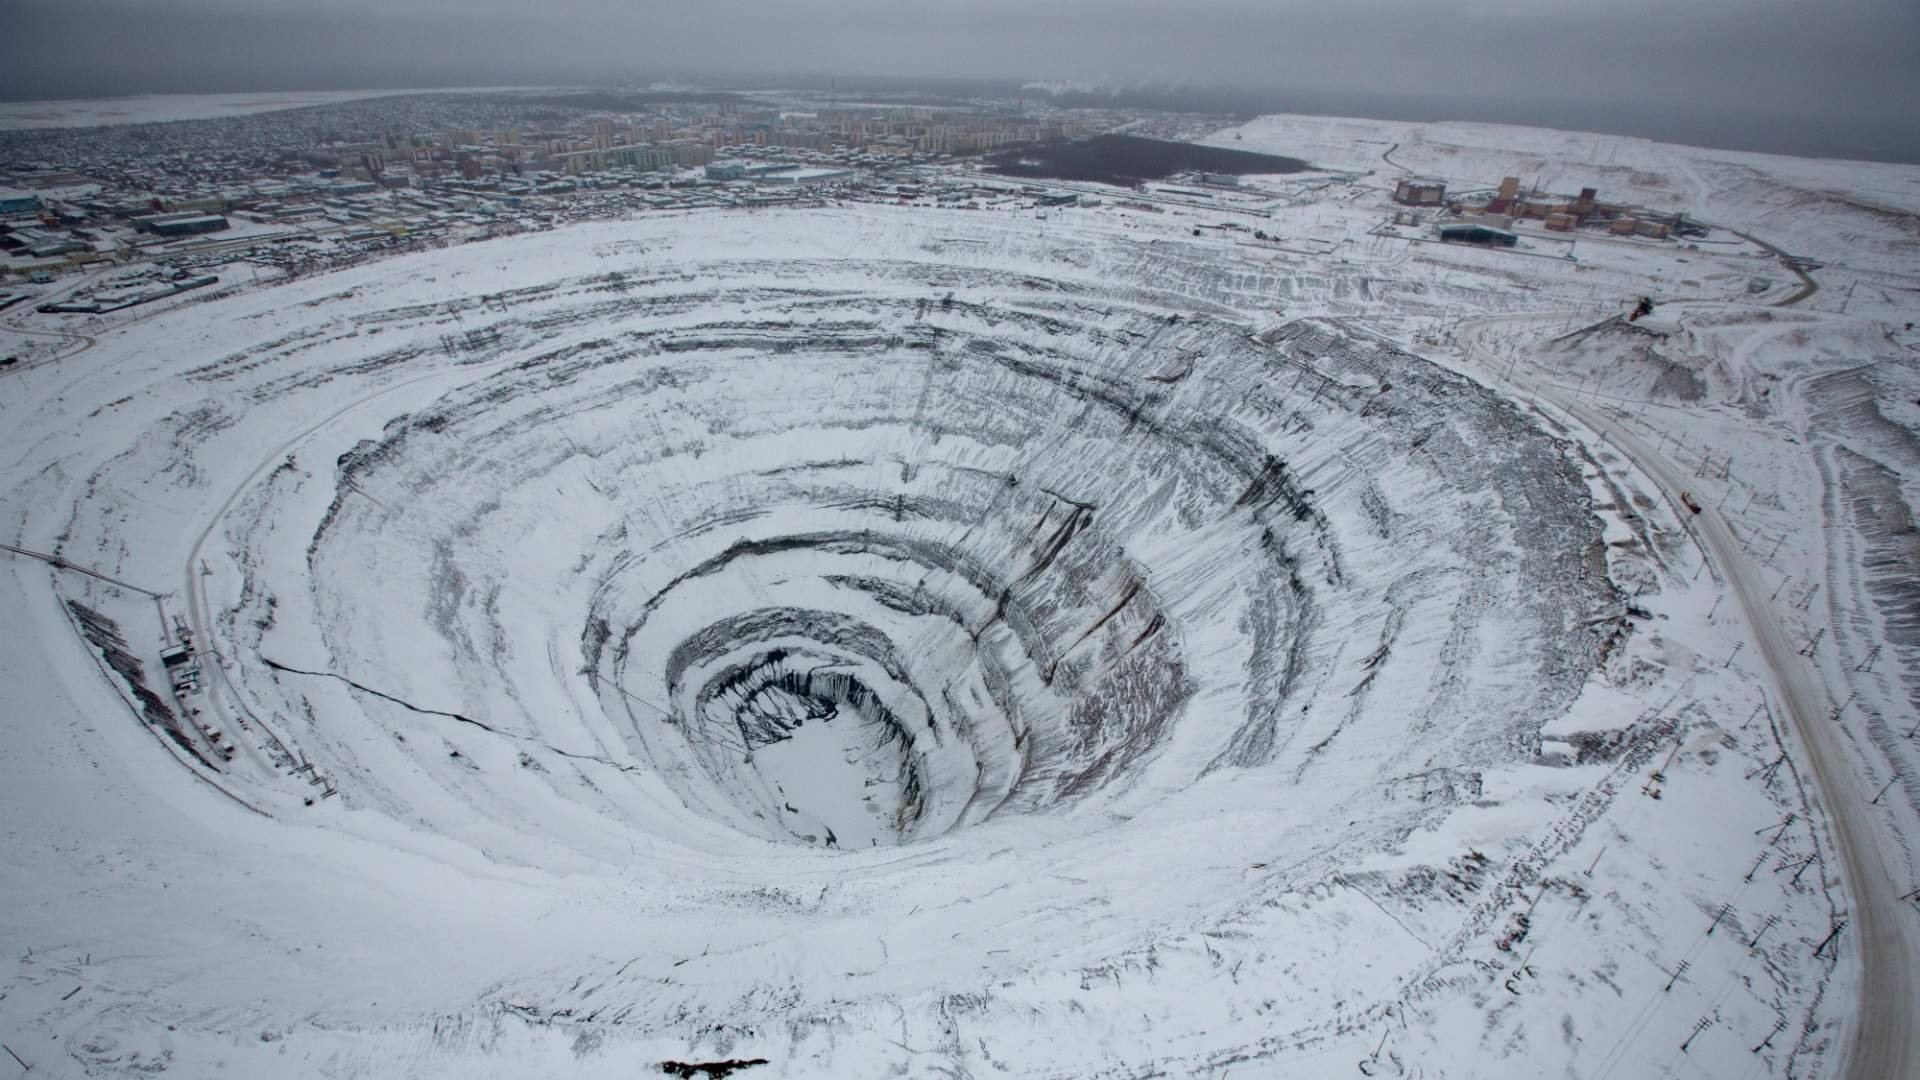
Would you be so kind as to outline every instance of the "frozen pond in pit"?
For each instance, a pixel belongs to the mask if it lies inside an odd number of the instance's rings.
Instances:
[[[902,757],[898,740],[889,740],[887,726],[848,710],[834,717],[804,721],[788,737],[755,750],[748,758],[758,779],[769,792],[765,803],[780,812],[782,826],[802,841],[850,850],[899,844],[902,840],[897,827],[904,795],[900,781]]]

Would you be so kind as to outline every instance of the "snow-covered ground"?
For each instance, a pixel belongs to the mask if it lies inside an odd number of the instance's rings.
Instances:
[[[1554,132],[1274,117],[1213,140],[1363,173],[1250,179],[1266,242],[1189,207],[971,211],[876,207],[661,215],[450,248],[72,325],[96,345],[9,379],[0,485],[9,543],[109,575],[125,588],[21,556],[0,565],[5,627],[0,1042],[48,1075],[636,1076],[674,1062],[767,1058],[738,1076],[1823,1076],[1855,1061],[1863,944],[1913,957],[1911,926],[1867,920],[1849,881],[1912,888],[1920,657],[1912,546],[1920,399],[1912,363],[1915,170],[1761,158]],[[1449,247],[1383,231],[1393,165],[1489,187],[1514,170],[1687,210],[1722,228],[1697,246],[1578,238],[1570,257]],[[194,632],[205,672],[182,723],[158,657],[176,619]],[[1765,248],[1723,229],[1831,262],[1810,298]],[[1617,321],[1643,294],[1660,302],[1645,324]]]

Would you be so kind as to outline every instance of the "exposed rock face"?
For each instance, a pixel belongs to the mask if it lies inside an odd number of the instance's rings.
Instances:
[[[811,1058],[817,1075],[928,1074],[957,1062],[1063,1073],[1139,1013],[1141,977],[1166,1009],[1115,1059],[1181,1076],[1368,1026],[1405,994],[1454,984],[1470,941],[1491,950],[1514,891],[1581,834],[1598,804],[1508,810],[1516,775],[1616,788],[1617,778],[1541,768],[1540,733],[1580,694],[1620,610],[1583,472],[1534,415],[1338,319],[1300,319],[1255,333],[1240,313],[1351,287],[1338,273],[1292,275],[1264,251],[1075,233],[1069,242],[973,216],[852,208],[799,215],[663,217],[415,256],[176,313],[151,333],[196,344],[162,367],[106,341],[107,402],[148,380],[112,446],[73,443],[90,492],[60,527],[123,551],[155,551],[161,579],[192,549],[223,706],[272,727],[339,792],[308,807],[308,779],[242,757],[230,780],[289,802],[327,891],[291,898],[289,924],[345,927],[300,957],[332,971],[336,1011],[401,1051],[500,1024],[544,1040],[564,1023],[654,1063]],[[1426,906],[1413,932],[1352,891],[1463,863],[1472,849],[1494,866]],[[397,1020],[369,980],[408,981],[425,940],[460,964],[425,981]],[[1012,1056],[954,1033],[978,1023],[1013,1035]],[[1638,729],[1613,767],[1639,762],[1657,733]]]
[[[585,295],[542,318],[559,327],[572,309],[598,336],[472,382],[340,459],[338,500],[309,545],[315,581],[348,581],[347,568],[378,564],[389,587],[412,591],[463,677],[494,683],[478,641],[520,637],[476,600],[509,590],[586,596],[582,607],[550,612],[573,623],[586,684],[640,760],[696,812],[752,836],[849,848],[926,839],[972,824],[1089,799],[1118,802],[1143,779],[1155,790],[1183,787],[1212,769],[1266,765],[1301,735],[1304,714],[1331,698],[1355,721],[1382,684],[1398,685],[1415,763],[1477,764],[1526,750],[1532,725],[1569,701],[1600,640],[1571,614],[1600,607],[1608,588],[1582,555],[1598,542],[1579,479],[1549,438],[1488,394],[1413,357],[1328,324],[1296,323],[1257,340],[1229,322],[1138,313],[1066,283],[1022,279],[1010,301],[847,297],[756,287],[753,302],[779,305],[781,320],[731,317],[729,293],[673,291],[609,302]],[[325,625],[363,631],[371,597],[322,587]],[[786,762],[768,749],[829,726],[835,746]],[[1476,652],[1490,618],[1526,625],[1496,657]],[[1394,663],[1403,637],[1438,644],[1444,665]],[[1297,769],[1335,751],[1345,720],[1314,736]],[[895,291],[916,268],[883,267]],[[561,578],[527,577],[533,567],[565,567]],[[1329,669],[1373,652],[1363,671]],[[526,695],[504,684],[493,707]],[[858,787],[850,800],[819,788]]]

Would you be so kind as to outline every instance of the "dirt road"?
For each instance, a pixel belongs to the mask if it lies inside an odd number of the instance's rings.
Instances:
[[[1849,1080],[1901,1080],[1920,1076],[1920,991],[1916,986],[1916,943],[1911,914],[1902,903],[1873,834],[1872,812],[1827,717],[1828,695],[1814,668],[1801,657],[1771,608],[1769,591],[1716,508],[1691,516],[1680,496],[1689,487],[1682,473],[1646,443],[1597,408],[1577,402],[1549,384],[1521,374],[1511,380],[1520,390],[1553,404],[1603,436],[1659,486],[1677,514],[1689,518],[1710,559],[1739,602],[1809,766],[1826,811],[1850,904],[1844,938],[1861,959],[1861,977],[1834,1076]],[[1462,335],[1471,357],[1479,348],[1472,332]]]

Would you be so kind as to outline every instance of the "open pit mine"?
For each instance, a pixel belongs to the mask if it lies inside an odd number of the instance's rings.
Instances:
[[[1285,260],[1258,246],[1090,213],[1072,221],[871,206],[649,217],[427,251],[197,299],[98,331],[96,344],[8,404],[5,490],[18,557],[6,565],[6,603],[41,630],[9,642],[7,710],[26,722],[0,753],[44,764],[21,774],[12,907],[30,950],[6,983],[0,1036],[59,1076],[463,1076],[1542,1076],[1750,1075],[1798,1075],[1840,1052],[1857,958],[1823,945],[1840,901],[1776,699],[1722,631],[1693,513],[1572,412],[1520,394],[1498,317],[1507,286],[1397,270],[1404,258]],[[1552,349],[1610,349],[1611,323]]]

